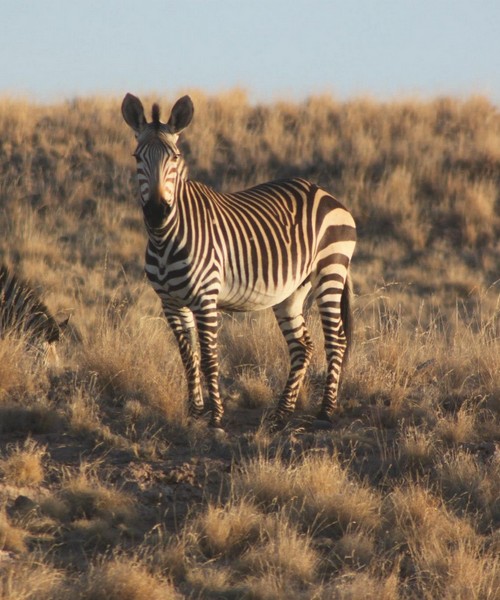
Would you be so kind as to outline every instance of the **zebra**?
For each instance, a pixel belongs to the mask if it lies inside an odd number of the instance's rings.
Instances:
[[[68,325],[68,320],[58,323],[30,284],[20,278],[4,264],[0,264],[0,336],[4,336],[10,332],[25,334],[30,345],[35,348],[42,347],[53,355],[56,363],[58,359],[54,344],[59,341],[63,330]]]
[[[187,378],[188,390],[188,414],[196,418],[205,411],[201,385],[201,372],[208,388],[209,426],[220,428],[224,410],[219,391],[218,332],[218,311],[249,311],[272,308],[288,347],[290,364],[288,380],[276,406],[269,416],[270,427],[283,427],[294,410],[299,390],[311,358],[313,344],[305,324],[303,309],[306,297],[311,293],[318,306],[324,334],[327,363],[326,381],[318,419],[330,421],[336,408],[339,379],[351,332],[351,289],[349,267],[356,241],[356,226],[352,215],[339,201],[322,188],[299,177],[268,182],[234,193],[220,193],[205,184],[188,179],[186,164],[177,144],[180,133],[191,123],[195,108],[189,96],[183,96],[174,104],[167,122],[161,122],[159,104],[152,105],[152,121],[148,123],[141,100],[127,92],[121,106],[122,116],[135,134],[137,145],[134,152],[141,205],[148,239],[145,257],[145,273],[152,287],[160,298],[164,314],[177,342]]]

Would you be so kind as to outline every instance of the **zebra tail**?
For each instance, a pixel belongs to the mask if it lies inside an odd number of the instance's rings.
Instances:
[[[347,346],[343,358],[343,367],[347,363],[352,345],[353,341],[353,328],[354,324],[353,319],[353,293],[352,282],[349,271],[348,271],[341,299],[341,316],[343,327],[347,342]]]

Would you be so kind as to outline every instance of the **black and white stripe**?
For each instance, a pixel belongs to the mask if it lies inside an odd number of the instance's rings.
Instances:
[[[61,328],[31,285],[21,279],[4,265],[0,265],[0,335],[4,335],[9,332],[14,332],[26,334],[30,343],[37,345],[44,342],[51,344],[60,340]]]
[[[168,123],[161,123],[158,105],[153,105],[153,122],[147,123],[140,99],[127,93],[122,104],[123,117],[135,132],[138,144],[135,154],[142,207],[149,239],[146,254],[146,272],[152,286],[160,297],[165,315],[177,339],[188,380],[190,414],[197,415],[204,410],[199,366],[207,382],[212,425],[219,427],[223,413],[218,384],[217,329],[217,310],[238,311],[256,310],[272,307],[289,348],[291,365],[288,381],[274,413],[274,420],[281,421],[294,409],[299,389],[311,357],[312,344],[304,322],[303,307],[306,296],[311,292],[318,305],[324,332],[328,367],[320,417],[328,420],[335,409],[340,372],[348,344],[350,292],[348,269],[356,240],[355,222],[343,205],[319,186],[298,178],[266,183],[235,193],[222,194],[203,184],[187,179],[185,165],[177,146],[179,134],[191,121],[194,109],[190,97],[184,96],[174,105]],[[195,341],[196,327],[201,351],[201,365]]]

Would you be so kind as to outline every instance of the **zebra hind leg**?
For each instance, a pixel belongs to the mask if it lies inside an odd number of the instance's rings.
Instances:
[[[337,407],[337,397],[341,371],[344,357],[347,347],[347,338],[345,333],[340,311],[341,298],[342,292],[338,290],[333,290],[329,293],[323,295],[317,300],[324,334],[326,356],[327,360],[327,368],[326,379],[321,409],[318,415],[318,419],[323,420],[330,421],[334,412]]]
[[[290,369],[288,379],[272,418],[272,422],[277,427],[284,423],[286,417],[294,411],[298,394],[312,356],[313,344],[306,328],[302,311],[297,315],[298,305],[302,309],[304,294],[300,293],[298,302],[285,302],[275,307],[274,311],[279,325],[287,344],[290,357]]]

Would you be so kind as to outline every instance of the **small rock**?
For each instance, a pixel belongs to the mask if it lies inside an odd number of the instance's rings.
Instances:
[[[28,497],[23,495],[19,495],[15,500],[12,507],[12,511],[21,514],[26,514],[36,509],[37,507],[37,503]]]

